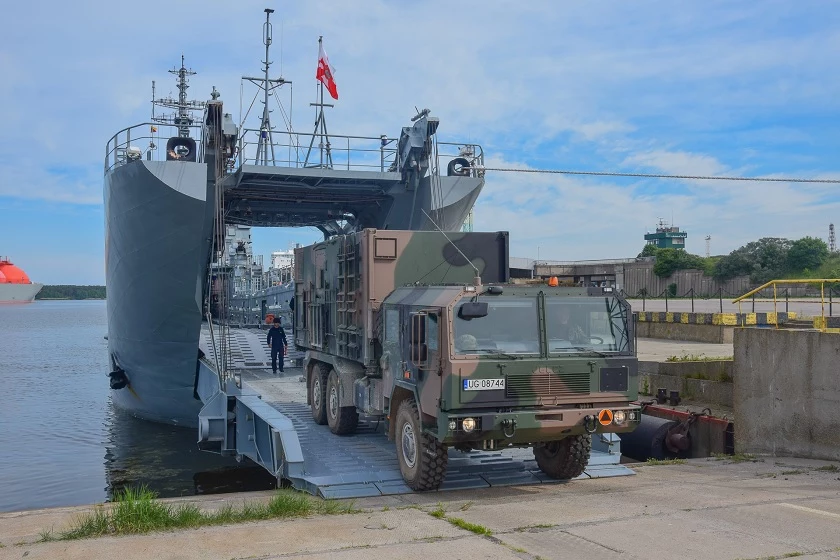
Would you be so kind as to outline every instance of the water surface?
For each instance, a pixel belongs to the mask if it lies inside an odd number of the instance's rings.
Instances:
[[[197,450],[195,430],[141,421],[111,406],[108,387],[107,330],[105,301],[37,301],[31,304],[0,305],[0,394],[4,396],[0,414],[0,512],[46,507],[88,504],[108,500],[115,490],[131,485],[144,484],[164,496],[271,488],[275,481],[259,467],[243,468],[237,461]]]

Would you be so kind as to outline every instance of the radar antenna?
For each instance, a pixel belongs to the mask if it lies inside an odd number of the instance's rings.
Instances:
[[[179,137],[190,137],[190,128],[195,123],[191,112],[205,109],[206,101],[187,100],[187,90],[189,86],[189,77],[196,74],[194,70],[185,68],[185,58],[182,53],[181,68],[174,68],[168,71],[177,77],[177,86],[179,94],[177,99],[170,97],[155,99],[154,89],[155,85],[153,81],[152,121],[165,124],[173,124],[178,127]],[[175,114],[155,116],[154,111],[154,106],[158,106],[177,110]]]

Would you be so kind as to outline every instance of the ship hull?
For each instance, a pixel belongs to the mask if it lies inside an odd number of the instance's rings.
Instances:
[[[194,388],[203,305],[203,287],[207,272],[212,220],[212,198],[208,209],[207,167],[204,163],[136,161],[112,169],[106,174],[104,192],[106,229],[105,244],[108,329],[108,344],[112,367],[125,372],[129,385],[112,391],[112,403],[141,419],[195,427],[201,402],[194,397]]]
[[[34,283],[29,284],[0,284],[0,304],[31,303],[42,288],[43,284]]]

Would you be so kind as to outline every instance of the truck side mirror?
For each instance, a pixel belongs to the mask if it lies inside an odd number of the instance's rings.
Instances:
[[[460,306],[458,313],[458,317],[465,320],[484,317],[488,315],[488,302],[465,302]]]

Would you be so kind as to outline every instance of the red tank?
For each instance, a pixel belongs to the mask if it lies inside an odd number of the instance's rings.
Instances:
[[[31,284],[31,281],[24,271],[15,266],[6,258],[0,258],[0,283],[21,284]]]

